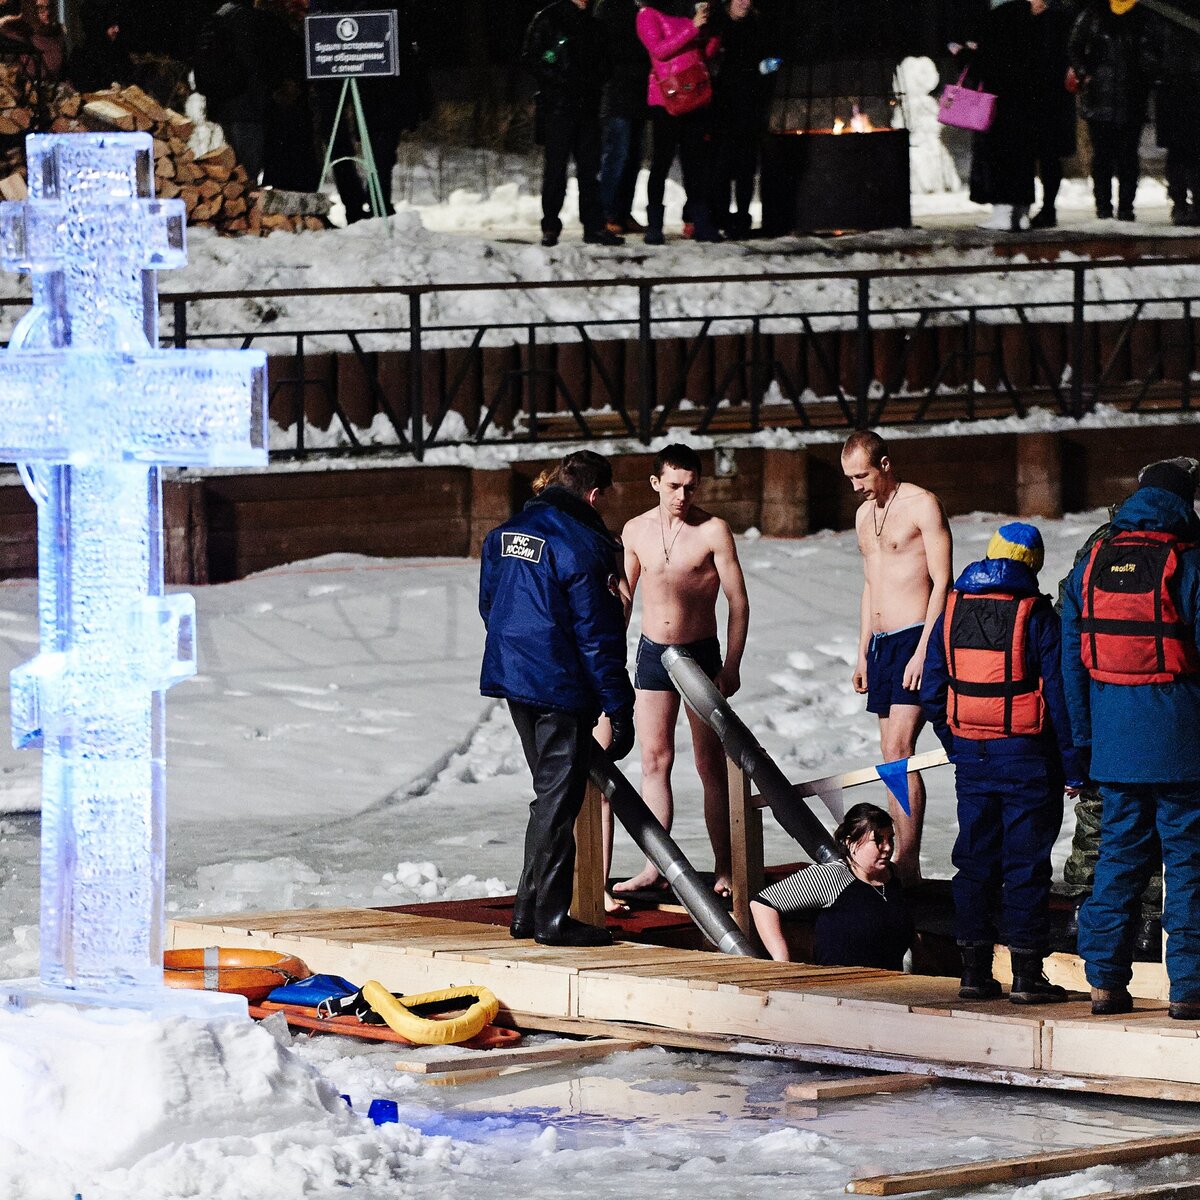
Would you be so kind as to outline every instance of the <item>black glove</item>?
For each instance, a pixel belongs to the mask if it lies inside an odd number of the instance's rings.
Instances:
[[[623,709],[609,716],[612,734],[612,741],[608,750],[608,754],[614,762],[619,761],[627,756],[633,748],[635,735],[632,709]]]

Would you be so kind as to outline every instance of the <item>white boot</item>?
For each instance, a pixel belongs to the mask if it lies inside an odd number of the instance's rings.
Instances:
[[[1010,231],[1013,227],[1013,205],[993,205],[990,216],[978,224],[978,228],[991,230]]]

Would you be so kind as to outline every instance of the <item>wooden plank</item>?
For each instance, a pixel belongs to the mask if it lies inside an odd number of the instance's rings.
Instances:
[[[636,1038],[667,1047],[733,1054],[881,1072],[927,1074],[934,1078],[999,1086],[1061,1090],[1195,1103],[1200,1101],[1200,1086],[1133,1079],[1108,1079],[1097,1076],[1066,1076],[1047,1071],[1015,1069],[960,1061],[932,1062],[897,1053],[885,1053],[724,1034],[705,1034],[651,1026],[632,1021],[623,1022],[573,1016],[557,1017],[503,1009],[496,1023],[527,1030],[541,1030],[582,1035]]]
[[[414,1074],[431,1075],[468,1070],[479,1067],[493,1069],[542,1063],[582,1061],[605,1057],[613,1053],[642,1048],[644,1042],[612,1038],[604,1038],[554,1046],[521,1047],[510,1050],[477,1050],[450,1057],[422,1060],[400,1060],[395,1063],[395,1069]]]
[[[798,798],[815,797],[826,791],[840,787],[845,789],[879,781],[880,777],[876,766],[871,766],[792,785],[792,794]],[[940,748],[911,756],[909,760],[909,772],[916,772],[948,764],[949,760],[944,749]],[[766,807],[766,801],[756,793],[752,799],[758,808]]]
[[[819,1080],[789,1084],[785,1089],[785,1096],[789,1099],[815,1101],[918,1090],[930,1087],[934,1081],[932,1076],[918,1074],[888,1074],[837,1080]]]
[[[1147,1027],[1141,1022],[1128,1025],[1090,1024],[1083,1022],[1055,1022],[1049,1019],[1046,1023],[1047,1051],[1045,1065],[1048,1069],[1071,1074],[1100,1073],[1110,1077],[1134,1077],[1194,1084],[1200,1084],[1200,1041],[1194,1029],[1186,1029],[1193,1036],[1181,1038],[1172,1036],[1173,1030]]]
[[[602,839],[602,795],[596,785],[589,780],[583,805],[575,824],[576,853],[573,898],[570,912],[575,919],[603,928],[606,922],[604,895],[606,883]]]
[[[491,948],[505,948],[513,944],[510,934],[502,927],[480,925],[461,932],[437,934],[415,931],[408,933],[398,933],[393,927],[352,929],[343,931],[333,931],[319,936],[356,944],[376,944],[392,946],[407,952],[429,954]]]
[[[762,814],[751,800],[750,780],[738,763],[728,760],[729,827],[731,851],[731,885],[734,920],[756,949],[761,946],[753,925],[750,902],[765,885]]]
[[[889,1175],[866,1177],[851,1180],[846,1189],[847,1193],[886,1196],[936,1189],[962,1188],[1073,1172],[1099,1165],[1112,1165],[1146,1161],[1176,1154],[1200,1153],[1200,1131],[1040,1154]]]
[[[914,1014],[899,1006],[874,1005],[867,1020],[862,1006],[840,1004],[836,995],[824,996],[780,990],[737,989],[709,990],[680,986],[678,981],[615,974],[591,973],[577,977],[578,999],[575,1015],[604,1020],[635,1021],[693,1032],[723,1033],[766,1040],[791,1041],[795,1030],[803,1029],[808,1043],[883,1053],[902,1051],[910,1059],[982,1063],[1028,1070],[1040,1067],[1041,1043],[1039,1026],[960,1021],[948,1015]]]
[[[403,913],[391,913],[384,909],[358,908],[314,909],[224,914],[189,920],[186,924],[258,932],[302,932],[306,930],[322,930],[361,925],[377,925],[394,921],[398,924],[420,923],[428,919]]]

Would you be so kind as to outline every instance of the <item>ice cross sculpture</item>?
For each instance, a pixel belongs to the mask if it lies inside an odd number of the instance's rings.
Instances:
[[[38,508],[40,654],[11,673],[13,745],[43,748],[41,887],[41,987],[119,996],[162,984],[165,858],[164,690],[195,672],[194,601],[188,594],[163,595],[161,466],[265,463],[265,358],[260,352],[160,350],[157,335],[157,270],[185,264],[183,203],[153,198],[152,140],[148,134],[31,135],[27,141],[30,200],[0,204],[0,264],[32,275],[33,302],[0,358],[0,460],[16,461]]]

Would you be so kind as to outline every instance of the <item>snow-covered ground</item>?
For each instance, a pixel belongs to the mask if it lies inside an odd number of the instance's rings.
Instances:
[[[1184,1106],[950,1085],[925,1093],[849,1101],[814,1112],[784,1102],[784,1086],[812,1070],[793,1064],[647,1049],[583,1067],[544,1069],[446,1088],[394,1071],[395,1052],[332,1038],[296,1038],[285,1055],[264,1031],[220,1034],[165,1083],[144,1065],[189,1051],[178,1026],[123,1026],[120,1065],[94,1054],[95,1028],[59,1012],[0,1019],[0,1197],[54,1200],[79,1192],[88,1200],[266,1200],[523,1195],[529,1199],[658,1197],[835,1197],[853,1175],[1170,1132],[1195,1124]],[[503,893],[517,879],[529,783],[507,713],[476,692],[482,630],[475,606],[477,564],[466,560],[393,561],[337,556],[282,568],[233,584],[198,589],[200,674],[168,697],[169,907],[173,913],[399,903],[425,898]],[[853,535],[826,533],[800,540],[738,539],[754,611],[737,708],[793,779],[811,778],[877,759],[875,724],[849,686],[861,572]],[[38,755],[0,748],[0,976],[36,971]],[[1150,1167],[1092,1170],[1068,1179],[979,1193],[1048,1200],[1193,1174],[1182,1159]],[[0,584],[0,678],[36,651],[35,584]],[[698,867],[710,866],[685,726],[681,724],[676,836]],[[945,876],[954,829],[951,772],[932,771],[924,870]],[[1051,591],[1099,513],[1043,523],[1048,549],[1042,584]],[[122,1080],[101,1128],[73,1129],[70,1098],[105,1072]],[[998,518],[979,514],[954,521],[957,567],[980,554]],[[375,1096],[398,1100],[401,1124],[375,1128],[360,1114]],[[796,848],[772,829],[768,859],[790,861]],[[641,856],[620,837],[615,870],[633,871]],[[14,1146],[11,1129],[39,1129],[37,1145]],[[64,1059],[46,1048],[55,1032],[74,1047]],[[641,775],[635,755],[625,765],[635,785]],[[1055,859],[1060,863],[1071,828],[1067,820]],[[340,1108],[336,1093],[351,1095],[355,1113]]]

